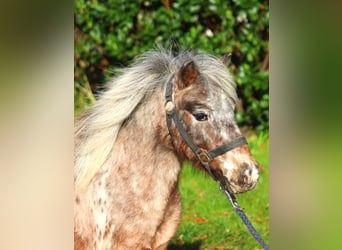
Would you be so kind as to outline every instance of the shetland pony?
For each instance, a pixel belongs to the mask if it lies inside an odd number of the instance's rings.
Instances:
[[[75,131],[74,181],[75,185],[74,228],[75,249],[117,249],[166,249],[169,241],[175,234],[180,223],[181,211],[181,201],[178,188],[178,181],[182,162],[187,159],[192,161],[196,167],[201,168],[199,160],[187,145],[173,123],[169,132],[166,122],[165,99],[164,95],[167,83],[171,81],[174,101],[178,115],[186,131],[197,146],[207,151],[242,135],[233,116],[237,97],[234,82],[226,67],[227,58],[219,59],[208,54],[191,51],[183,51],[175,55],[172,51],[161,49],[148,52],[141,56],[129,67],[123,70],[121,74],[111,81],[108,88],[94,105],[78,119]],[[246,145],[242,145],[217,157],[209,163],[210,169],[216,174],[226,178],[231,193],[242,193],[254,188],[259,178],[259,168]]]

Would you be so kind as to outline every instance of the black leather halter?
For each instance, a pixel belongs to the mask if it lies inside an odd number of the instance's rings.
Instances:
[[[214,159],[214,158],[242,145],[247,144],[245,137],[241,136],[237,138],[232,141],[217,147],[215,149],[208,151],[197,146],[193,141],[190,136],[186,131],[180,120],[176,110],[175,104],[172,98],[172,77],[167,84],[166,89],[165,95],[166,101],[165,107],[166,111],[166,120],[169,133],[172,137],[171,125],[173,120],[176,126],[176,127],[183,138],[191,149],[195,154],[200,161],[202,165],[208,173],[213,179],[219,183],[221,192],[224,192],[227,198],[231,203],[234,209],[239,216],[247,227],[250,232],[257,241],[262,245],[265,250],[269,250],[268,246],[263,240],[260,234],[256,230],[251,223],[241,207],[237,204],[236,199],[230,187],[227,179],[222,175],[214,175],[211,170],[209,166],[209,162]]]
[[[215,181],[219,181],[221,185],[228,189],[226,181],[222,179],[222,176],[218,176],[213,174],[209,166],[209,162],[213,160],[214,158],[227,152],[242,145],[247,144],[247,140],[242,136],[239,137],[230,142],[224,144],[213,149],[208,151],[199,147],[195,144],[190,136],[186,131],[177,113],[175,104],[172,98],[172,83],[173,77],[168,82],[166,87],[165,96],[166,102],[165,106],[166,112],[166,120],[169,133],[172,137],[171,127],[172,121],[174,122],[176,127],[183,138],[187,144],[197,157],[202,165]]]

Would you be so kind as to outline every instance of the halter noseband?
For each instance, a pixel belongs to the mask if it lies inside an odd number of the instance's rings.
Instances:
[[[186,131],[177,113],[175,105],[172,98],[172,77],[168,82],[166,87],[165,96],[166,102],[165,106],[166,112],[166,120],[168,129],[170,135],[172,135],[171,130],[171,125],[173,120],[176,126],[176,127],[183,138],[187,144],[197,157],[202,165],[215,181],[219,181],[221,185],[226,186],[226,181],[219,177],[214,175],[211,170],[209,166],[209,162],[213,160],[214,158],[227,152],[242,145],[247,144],[245,137],[241,136],[228,143],[223,144],[219,146],[212,150],[208,151],[199,147],[195,144],[190,136]]]

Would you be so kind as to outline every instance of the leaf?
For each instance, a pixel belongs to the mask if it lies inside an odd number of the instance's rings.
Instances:
[[[207,223],[207,222],[204,218],[200,217],[195,217],[194,220],[196,223]]]

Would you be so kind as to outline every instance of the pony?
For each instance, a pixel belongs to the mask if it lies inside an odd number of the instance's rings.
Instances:
[[[165,93],[168,83],[171,87],[173,104],[182,126],[191,140],[202,150],[209,150],[240,137],[241,133],[234,118],[234,112],[237,99],[236,86],[232,76],[227,69],[228,55],[221,58],[202,52],[187,50],[176,53],[172,50],[160,48],[148,52],[136,58],[132,65],[122,70],[121,74],[113,79],[94,105],[76,120],[75,132],[74,171],[75,198],[74,207],[74,248],[78,250],[83,249],[115,249],[119,250],[140,249],[166,249],[169,242],[176,232],[181,220],[181,200],[178,188],[179,176],[183,160],[190,160],[194,166],[201,169],[202,160],[191,149],[174,123],[167,124],[168,109],[165,104]],[[259,176],[259,167],[246,144],[236,146],[228,152],[222,152],[206,163],[208,170],[226,180],[226,188],[232,193],[241,193],[251,190],[256,186]]]

